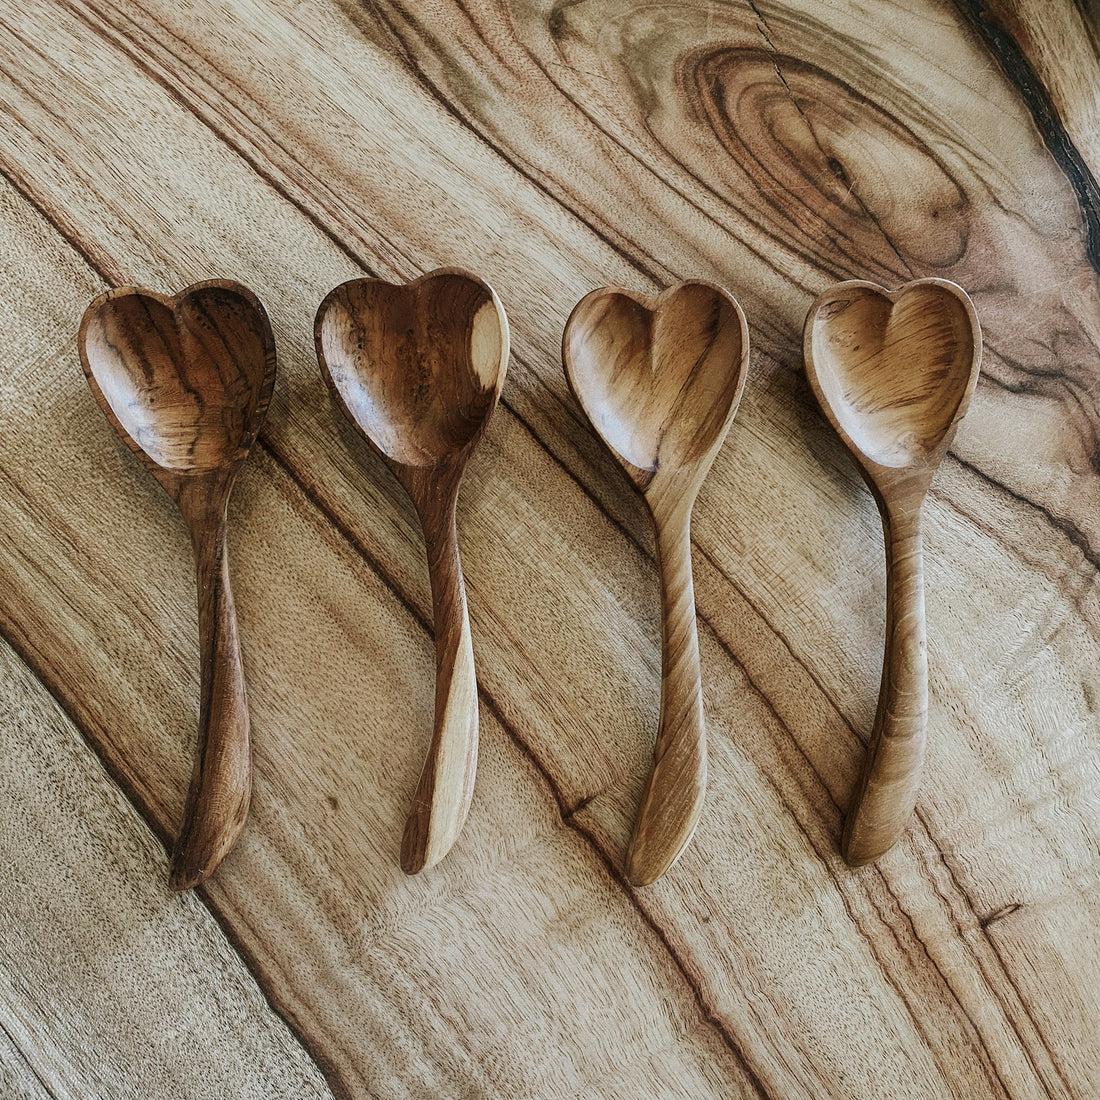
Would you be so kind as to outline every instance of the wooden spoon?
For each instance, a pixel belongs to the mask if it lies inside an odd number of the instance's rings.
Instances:
[[[407,873],[414,874],[438,862],[454,844],[466,819],[475,780],[478,733],[477,688],[464,584],[457,543],[455,515],[457,497],[465,467],[485,429],[503,386],[509,349],[509,334],[505,312],[491,286],[459,269],[440,269],[403,286],[372,279],[358,279],[336,287],[318,309],[315,327],[317,353],[323,373],[337,402],[406,489],[418,513],[425,538],[434,610],[437,670],[433,737],[404,831],[400,862]]]
[[[914,806],[924,754],[928,704],[921,509],[934,473],[950,445],[971,398],[980,370],[981,334],[974,307],[964,290],[949,281],[922,278],[891,292],[866,281],[838,283],[818,298],[809,312],[804,331],[804,353],[809,381],[822,409],[857,463],[879,506],[883,522],[887,564],[886,642],[879,705],[861,779],[846,820],[842,848],[849,863],[858,866],[875,860],[899,840]]]
[[[593,426],[645,500],[654,522],[663,603],[661,713],[652,769],[643,794],[627,859],[626,874],[634,885],[646,885],[656,880],[675,862],[691,839],[702,809],[707,777],[706,750],[691,562],[690,519],[693,502],[732,421],[743,390],[748,356],[748,329],[740,305],[723,290],[703,282],[685,282],[653,298],[612,287],[595,290],[580,301],[569,318],[563,340],[563,359],[568,383]]]
[[[249,719],[226,552],[226,508],[234,480],[264,420],[277,371],[275,349],[268,317],[258,299],[238,282],[214,280],[194,285],[172,298],[131,287],[111,290],[97,298],[85,312],[79,331],[79,354],[91,391],[120,435],[176,502],[189,529],[196,557],[201,653],[201,697],[198,747],[180,835],[172,857],[171,886],[178,891],[194,887],[209,877],[232,848],[245,822],[251,794]]]

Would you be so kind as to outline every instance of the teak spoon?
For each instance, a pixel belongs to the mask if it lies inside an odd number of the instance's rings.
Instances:
[[[654,882],[676,861],[690,840],[702,810],[707,778],[706,748],[691,562],[690,519],[694,500],[733,420],[744,386],[748,356],[748,329],[740,305],[724,290],[703,282],[684,282],[653,298],[612,287],[597,289],[578,302],[568,321],[563,340],[563,359],[568,383],[594,428],[645,499],[654,524],[662,597],[662,674],[660,716],[653,765],[644,790],[626,863],[627,878],[636,886]]]
[[[846,819],[842,847],[847,861],[855,867],[878,859],[901,837],[914,806],[924,755],[928,706],[921,512],[932,479],[966,411],[980,371],[981,333],[974,308],[967,294],[954,283],[937,279],[920,279],[891,292],[865,281],[839,283],[820,296],[809,312],[804,331],[804,354],[809,382],[825,414],[855,460],[877,502],[883,522],[887,567],[887,591],[885,651],[878,709],[861,778]]]
[[[201,660],[201,693],[198,747],[181,830],[172,858],[171,886],[179,891],[198,885],[211,875],[233,846],[246,820],[251,792],[251,767],[247,703],[226,554],[226,507],[235,478],[262,424],[271,396],[276,370],[275,347],[268,318],[258,299],[238,282],[215,280],[194,285],[172,298],[131,287],[107,291],[86,310],[79,331],[79,354],[91,391],[118,432],[178,505],[190,533],[196,559]]]
[[[435,271],[403,286],[372,279],[353,280],[336,287],[321,304],[316,317],[315,336],[319,363],[337,403],[406,489],[420,518],[426,545],[434,612],[437,668],[433,735],[403,835],[400,864],[407,873],[414,874],[438,862],[454,844],[467,816],[474,785],[478,737],[477,687],[463,578],[457,543],[455,504],[466,465],[484,432],[503,386],[509,349],[509,332],[504,309],[491,287],[466,271],[448,268]]]

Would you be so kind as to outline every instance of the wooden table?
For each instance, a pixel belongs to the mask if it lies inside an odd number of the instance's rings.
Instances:
[[[233,0],[191,8],[164,0],[11,0],[0,9],[0,358],[0,1094],[6,1097],[1097,1097],[1100,1093],[1100,409],[1099,17],[1090,0],[561,1]],[[206,889],[178,897],[167,890],[167,858],[191,769],[198,709],[198,658],[191,551],[175,507],[116,437],[83,382],[74,340],[81,311],[105,286],[136,282],[167,293],[213,276],[241,279],[272,314],[281,370],[271,412],[230,505],[230,548],[256,745],[254,809],[238,847]],[[502,403],[470,471],[458,508],[481,693],[482,759],[468,827],[445,862],[415,879],[398,870],[401,828],[431,728],[434,659],[423,543],[408,498],[331,406],[312,348],[312,316],[330,287],[363,273],[400,280],[457,263],[491,281],[509,310],[514,350]],[[584,292],[608,282],[647,292],[690,276],[726,285],[746,308],[752,371],[739,413],[695,508],[694,561],[711,769],[709,797],[695,841],[654,887],[629,889],[621,865],[657,725],[660,634],[652,537],[642,505],[568,396],[558,355],[565,317]],[[926,509],[931,743],[915,819],[900,847],[855,872],[838,856],[839,831],[875,710],[885,613],[882,535],[874,502],[814,403],[802,371],[801,326],[813,296],[845,277],[895,285],[931,274],[970,290],[986,335],[983,378]]]

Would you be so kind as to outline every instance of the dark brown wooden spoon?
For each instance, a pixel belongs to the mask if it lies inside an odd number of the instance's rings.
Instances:
[[[248,289],[232,281],[215,280],[194,285],[172,298],[130,286],[98,296],[85,312],[79,331],[79,353],[89,386],[111,423],[178,505],[193,541],[197,570],[201,656],[201,698],[198,746],[180,834],[172,857],[171,886],[179,891],[198,885],[211,875],[234,845],[247,817],[251,791],[249,719],[226,552],[226,509],[232,486],[264,419],[275,379],[276,359],[271,327],[262,305]]]
[[[744,387],[749,347],[747,325],[739,304],[722,289],[703,282],[686,282],[652,298],[613,287],[594,290],[578,303],[568,320],[563,341],[563,359],[568,383],[595,429],[645,499],[654,523],[663,603],[661,713],[652,768],[637,817],[625,870],[634,885],[651,884],[675,862],[690,840],[702,810],[708,773],[691,562],[690,519],[694,500],[731,424]]]
[[[804,330],[804,354],[809,382],[823,410],[860,469],[879,506],[883,524],[887,562],[886,640],[879,704],[862,775],[846,819],[842,847],[847,861],[856,867],[879,858],[901,837],[914,806],[924,757],[928,703],[921,509],[933,476],[950,445],[976,385],[981,362],[981,334],[974,307],[965,292],[953,283],[937,279],[920,279],[891,292],[869,282],[848,281],[828,289],[811,307]]]
[[[315,331],[318,359],[336,401],[406,489],[417,511],[425,538],[434,610],[437,669],[433,737],[404,831],[401,855],[402,868],[411,875],[435,864],[450,850],[465,823],[474,786],[478,737],[477,687],[464,584],[457,543],[455,509],[463,473],[497,403],[504,380],[509,349],[509,333],[504,310],[491,286],[459,269],[440,269],[403,286],[370,278],[340,284],[326,298],[317,312]]]

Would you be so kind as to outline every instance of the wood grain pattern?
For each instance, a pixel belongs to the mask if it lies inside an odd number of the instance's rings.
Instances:
[[[0,839],[0,903],[6,916],[0,938],[0,1086],[5,1097],[224,1097],[228,1095],[265,1100],[332,1097],[324,1080],[282,1020],[276,1015],[196,895],[175,896],[166,889],[168,867],[164,850],[109,778],[73,726],[6,644],[0,644],[0,792],[6,808]]]
[[[634,885],[650,885],[681,856],[697,826],[706,789],[706,745],[691,559],[690,518],[695,499],[732,422],[744,387],[749,348],[746,318],[737,303],[720,288],[694,281],[673,287],[656,297],[631,294],[615,287],[592,291],[571,311],[563,338],[563,361],[570,388],[605,444],[643,497],[654,523],[662,608],[661,705],[653,764],[644,789],[626,861],[626,876]]]
[[[943,280],[924,279],[911,282],[893,292],[867,282],[847,281],[825,291],[811,307],[803,334],[807,378],[819,404],[861,471],[878,504],[883,523],[886,552],[886,643],[877,713],[862,774],[847,813],[842,846],[849,863],[859,866],[877,859],[898,841],[907,825],[915,802],[925,753],[928,701],[922,511],[933,477],[952,443],[977,383],[981,359],[981,331],[972,303],[962,288]]]
[[[226,509],[236,478],[265,418],[275,380],[275,349],[269,321],[259,301],[247,288],[228,280],[213,280],[194,285],[172,299],[128,287],[102,294],[85,311],[77,338],[81,362],[94,396],[121,437],[177,503],[192,540],[197,575],[201,677],[198,745],[180,832],[174,849],[170,882],[175,890],[189,889],[208,879],[234,845],[246,821],[251,793],[251,757],[247,700],[228,565]]]
[[[1051,151],[1026,81],[981,34],[969,4],[745,2],[461,4],[224,3],[215,24],[162,0],[32,0],[0,12],[0,269],[4,282],[0,425],[0,627],[165,843],[181,814],[199,693],[190,549],[172,509],[112,435],[79,377],[74,337],[83,305],[107,286],[135,282],[163,289],[225,275],[252,286],[271,313],[282,367],[268,419],[230,509],[237,607],[249,687],[255,789],[249,829],[201,897],[338,1095],[1028,1097],[1096,1095],[1100,970],[1095,651],[1100,632],[1096,377],[1100,328],[1085,195]],[[333,285],[365,275],[401,282],[450,263],[474,269],[498,291],[513,331],[509,381],[457,506],[482,709],[478,788],[453,856],[415,879],[400,874],[398,842],[432,722],[432,603],[417,515],[403,492],[330,404],[310,338],[316,307]],[[644,293],[699,277],[731,289],[750,319],[753,379],[693,510],[692,550],[710,780],[694,842],[653,888],[632,892],[618,874],[656,732],[661,648],[652,540],[642,509],[569,396],[558,353],[568,311],[591,288],[614,283]],[[881,524],[857,470],[816,407],[801,369],[801,327],[814,296],[840,279],[895,285],[932,275],[970,291],[986,336],[982,382],[924,509],[929,622],[938,624],[929,664],[929,750],[912,828],[875,866],[848,871],[837,847],[873,715],[884,629]],[[21,986],[24,1009],[56,978]]]

